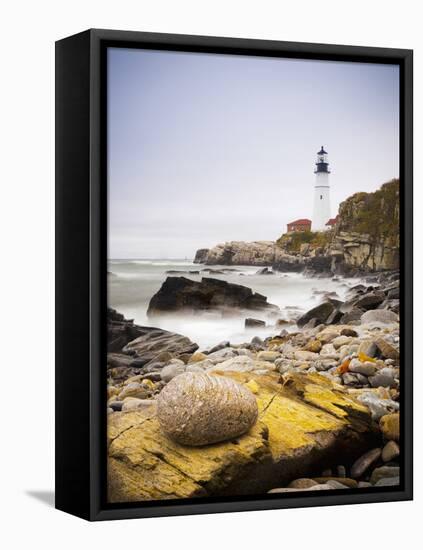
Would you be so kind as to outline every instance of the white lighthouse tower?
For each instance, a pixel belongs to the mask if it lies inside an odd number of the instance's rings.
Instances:
[[[326,225],[331,216],[330,199],[329,173],[327,158],[327,153],[322,146],[320,151],[317,154],[317,159],[315,172],[316,178],[315,183],[314,202],[312,222],[312,231],[320,231],[328,229]]]

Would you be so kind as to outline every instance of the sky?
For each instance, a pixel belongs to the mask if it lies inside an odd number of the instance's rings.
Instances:
[[[108,49],[108,150],[109,258],[193,258],[197,249],[232,240],[275,240],[286,231],[286,224],[297,218],[312,218],[316,154],[323,144],[328,154],[330,176],[332,216],[336,215],[339,203],[355,192],[376,190],[383,183],[399,175],[399,67],[394,65],[371,64],[113,48]]]

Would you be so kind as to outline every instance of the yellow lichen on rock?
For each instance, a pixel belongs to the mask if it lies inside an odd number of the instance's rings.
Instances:
[[[249,432],[235,439],[202,447],[183,446],[170,440],[160,428],[154,406],[129,412],[115,413],[109,418],[109,502],[116,502],[183,498],[221,494],[250,475],[253,480],[255,475],[250,472],[265,466],[278,467],[284,471],[286,466],[297,460],[312,461],[317,453],[333,451],[333,446],[342,441],[366,431],[372,430],[370,415],[366,407],[360,404],[344,390],[318,374],[291,374],[285,379],[275,372],[259,375],[249,372],[225,372],[224,375],[246,385],[256,396],[259,412],[258,420]]]

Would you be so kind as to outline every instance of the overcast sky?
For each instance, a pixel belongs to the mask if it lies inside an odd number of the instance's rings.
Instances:
[[[332,216],[336,215],[339,203],[356,191],[372,191],[399,174],[399,71],[398,66],[154,51],[111,48],[108,54],[108,161],[109,193],[109,258],[192,258],[196,250],[230,240],[274,240],[284,232],[289,221],[312,216],[315,157],[322,144],[327,149],[330,166]]]

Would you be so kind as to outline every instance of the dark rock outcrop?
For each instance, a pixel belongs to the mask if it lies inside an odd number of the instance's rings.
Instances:
[[[325,323],[328,318],[333,312],[336,308],[334,304],[329,301],[327,301],[315,307],[308,311],[297,320],[297,324],[300,328],[304,326],[313,319],[315,319],[320,323]]]
[[[147,313],[149,316],[157,314],[184,311],[194,312],[203,310],[226,309],[264,310],[278,312],[278,307],[268,303],[266,297],[256,293],[246,286],[234,284],[221,280],[203,277],[200,283],[183,277],[168,277],[150,301]]]
[[[204,248],[202,249],[197,250],[194,260],[194,263],[200,263],[198,264],[206,263],[206,260],[209,249]]]

